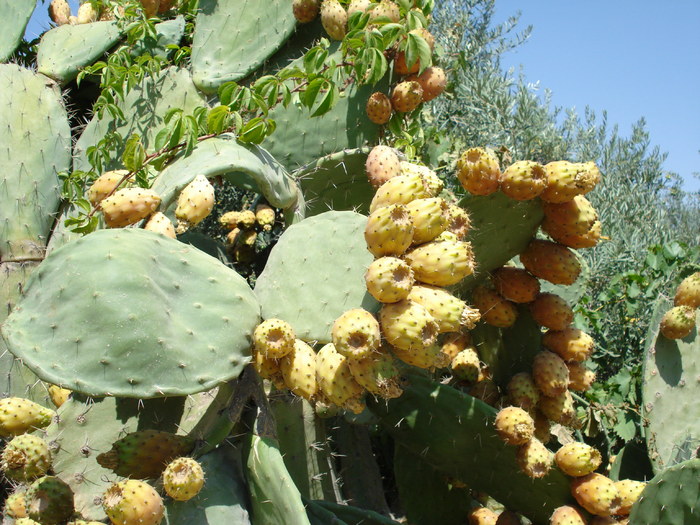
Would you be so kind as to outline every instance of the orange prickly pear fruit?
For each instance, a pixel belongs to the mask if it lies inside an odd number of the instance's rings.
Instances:
[[[320,0],[293,0],[292,5],[293,13],[296,20],[301,23],[309,23],[316,19],[319,13],[320,7]]]
[[[89,189],[87,193],[88,198],[92,205],[95,207],[108,195],[114,191],[118,184],[122,181],[123,177],[129,173],[128,170],[113,170],[104,173],[95,180]]]
[[[255,350],[266,357],[276,359],[282,358],[293,350],[296,336],[293,329],[290,324],[283,320],[271,318],[264,321],[256,326],[253,335],[253,342]]]
[[[420,83],[416,81],[404,81],[397,84],[392,91],[391,102],[393,109],[398,112],[405,113],[410,112],[417,108],[423,99],[423,90]]]
[[[625,479],[615,482],[615,485],[618,490],[619,495],[621,499],[621,503],[619,508],[616,513],[618,515],[625,516],[629,514],[633,505],[639,498],[647,483],[639,481]]]
[[[592,473],[585,476],[573,479],[571,483],[571,491],[578,504],[592,514],[599,516],[609,516],[617,513],[622,502],[617,488],[614,482],[605,476],[596,473]]]
[[[5,437],[16,436],[30,431],[48,426],[56,412],[27,399],[16,397],[0,398],[0,436]]]
[[[566,301],[556,294],[544,292],[539,294],[533,302],[529,306],[530,312],[535,322],[552,330],[563,330],[572,323],[574,316],[573,311]]]
[[[370,121],[378,125],[386,124],[391,119],[392,111],[391,101],[388,96],[381,92],[374,92],[368,99],[365,107],[366,113]]]
[[[565,246],[554,242],[538,239],[534,239],[520,255],[520,260],[527,270],[535,276],[555,284],[571,285],[575,282],[581,271],[581,265],[575,254]]]
[[[468,391],[469,395],[478,399],[491,406],[495,407],[499,405],[501,397],[499,389],[495,382],[490,379],[482,379],[472,386]]]
[[[381,335],[379,323],[373,314],[361,308],[356,308],[347,311],[340,315],[333,323],[331,334],[333,343],[337,352],[349,359],[358,359],[367,357],[378,348],[381,340]]]
[[[599,451],[593,447],[584,443],[578,442],[572,442],[564,445],[555,453],[555,461],[560,470],[569,476],[578,477],[587,475],[595,471],[600,465],[602,461],[602,457]]]
[[[598,219],[598,215],[588,199],[581,195],[577,195],[570,201],[562,203],[543,203],[543,209],[545,217],[542,225],[544,230],[548,232],[559,232],[563,234],[583,235],[590,230]]]
[[[602,225],[600,221],[595,221],[589,230],[582,234],[576,234],[554,229],[549,229],[543,226],[543,231],[549,235],[551,239],[567,247],[577,249],[594,247],[598,242],[601,236]]]
[[[554,396],[562,394],[567,391],[569,380],[569,372],[565,362],[557,355],[548,351],[541,351],[533,357],[532,372],[532,376],[536,385],[540,392],[547,396]]]
[[[322,25],[330,37],[335,40],[342,40],[346,34],[346,30],[348,17],[347,13],[341,4],[336,0],[323,0],[320,7],[320,14]]]
[[[675,306],[665,313],[661,321],[660,328],[661,333],[668,339],[680,339],[689,335],[695,326],[695,310],[688,306],[683,305],[679,306]]]
[[[556,423],[566,426],[570,426],[574,424],[576,420],[576,413],[572,396],[568,390],[559,395],[551,396],[541,395],[538,404],[538,408],[547,418]]]
[[[414,278],[413,273],[409,265],[404,261],[395,257],[385,256],[374,260],[369,266],[365,274],[365,280],[368,292],[377,300],[384,303],[391,303],[406,299],[414,283]]]
[[[495,525],[498,518],[498,515],[493,511],[485,507],[481,507],[471,511],[468,518],[470,525]]]
[[[492,274],[492,281],[497,292],[505,299],[517,303],[529,303],[535,300],[540,290],[540,286],[539,281],[526,270],[514,267],[505,266],[495,270]]]
[[[365,169],[369,182],[375,189],[380,187],[391,178],[401,175],[400,160],[395,150],[389,146],[379,145],[370,150],[365,165]]]
[[[544,444],[548,443],[551,437],[551,424],[548,418],[538,410],[535,410],[534,413],[535,431],[534,436],[540,441]]]
[[[114,525],[157,525],[161,523],[164,513],[164,505],[161,497],[155,489],[143,481],[129,479],[112,484],[105,492],[101,501],[106,514]]]
[[[572,163],[568,161],[554,161],[544,166],[547,178],[546,181],[546,188],[540,197],[544,202],[560,203],[570,201],[577,195],[588,193],[598,182],[600,178],[600,172],[597,167],[593,162],[580,163]]]
[[[135,187],[121,189],[117,191],[109,197],[102,199],[100,204],[104,217],[106,225],[110,228],[118,228],[127,226],[135,223],[149,216],[156,210],[160,203],[161,199],[153,190]]]
[[[571,506],[557,507],[550,518],[550,525],[587,525],[586,520],[580,510]]]
[[[569,389],[574,391],[581,392],[587,391],[595,380],[596,376],[595,372],[587,368],[583,363],[574,361],[566,363],[567,367],[569,370]]]
[[[516,451],[516,460],[522,472],[532,478],[540,478],[545,476],[551,468],[553,461],[553,454],[537,439],[533,437],[531,440],[519,446]]]
[[[498,434],[504,442],[510,445],[521,445],[533,438],[534,430],[534,420],[526,411],[518,407],[510,406],[502,409],[497,413],[494,425]]]
[[[515,200],[521,201],[533,199],[541,194],[545,190],[546,184],[546,173],[543,166],[535,162],[526,160],[516,162],[509,166],[502,174],[500,188],[502,193]]]
[[[375,257],[402,255],[411,244],[413,237],[414,228],[409,212],[403,204],[393,204],[378,209],[372,212],[369,217],[366,225],[364,234],[368,249]]]
[[[536,408],[539,397],[539,393],[532,377],[528,372],[521,372],[512,377],[507,386],[507,392],[511,403],[532,414]]]
[[[582,362],[589,358],[593,351],[594,347],[594,341],[592,337],[584,331],[570,326],[562,330],[549,330],[543,335],[542,342],[544,347],[557,354],[565,361],[575,361]]]
[[[474,272],[475,264],[471,243],[463,242],[440,241],[442,242],[429,242],[419,246],[406,253],[404,258],[411,267],[417,281],[438,286],[449,286],[457,283]]]
[[[145,230],[155,232],[174,239],[176,236],[175,227],[167,216],[161,212],[156,212],[149,218],[144,227]]]
[[[284,383],[293,393],[307,400],[311,400],[315,395],[317,391],[316,364],[316,353],[310,345],[299,339],[295,339],[294,348],[291,352],[280,359],[279,364]]]
[[[423,90],[423,101],[426,102],[432,100],[444,92],[447,82],[446,76],[444,70],[441,68],[432,66],[425,69],[420,75],[408,77],[407,80],[412,81],[417,81],[421,86]]]
[[[696,272],[684,279],[677,287],[674,299],[674,306],[687,306],[691,308],[700,308],[700,272]]]
[[[471,148],[463,152],[457,163],[457,176],[463,188],[473,195],[488,195],[495,192],[499,189],[502,176],[498,159],[493,151],[486,148]]]
[[[503,328],[512,326],[516,319],[518,314],[515,304],[503,298],[495,291],[483,286],[476,286],[472,293],[472,301],[475,307],[480,311],[482,320],[490,325]]]
[[[163,473],[163,487],[166,493],[172,498],[177,501],[188,501],[197,495],[203,487],[205,479],[203,470],[201,466],[195,459],[188,457],[181,457],[175,459],[168,464]]]

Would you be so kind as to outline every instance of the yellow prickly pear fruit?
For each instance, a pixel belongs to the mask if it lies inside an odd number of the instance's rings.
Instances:
[[[253,334],[253,343],[255,351],[259,352],[266,357],[274,359],[282,358],[293,350],[296,336],[294,331],[291,325],[285,321],[278,319],[272,318],[264,321],[257,325]]]
[[[595,471],[600,465],[602,461],[602,456],[598,450],[585,443],[579,442],[572,442],[564,445],[555,453],[555,461],[560,470],[569,476],[578,477],[587,475]]]
[[[430,197],[428,190],[422,178],[419,174],[411,174],[394,176],[382,184],[377,191],[370,204],[370,214],[380,208],[394,204],[407,204],[413,200],[417,199]]]
[[[510,406],[502,409],[497,413],[494,424],[495,429],[499,436],[506,444],[513,445],[521,445],[533,438],[534,430],[534,420],[526,411],[518,407]]]
[[[565,361],[576,361],[581,362],[586,360],[592,354],[594,347],[594,340],[589,334],[579,329],[572,327],[568,327],[562,330],[550,330],[545,333],[542,339],[543,346],[557,354]]]
[[[201,466],[195,459],[188,457],[182,457],[172,460],[166,467],[163,473],[163,487],[168,496],[177,501],[188,501],[197,495],[201,490],[205,482],[204,472]]]
[[[470,346],[459,352],[451,361],[450,366],[453,376],[462,381],[473,383],[477,382],[481,370],[481,366],[479,356],[474,347]]]
[[[320,0],[293,0],[292,5],[293,13],[296,20],[301,23],[308,23],[313,21],[318,15],[320,8]]]
[[[408,350],[395,347],[391,349],[396,358],[412,366],[424,369],[443,368],[449,364],[449,361],[445,355],[441,353],[439,345],[435,344],[422,348],[416,348]]]
[[[571,285],[575,282],[581,271],[581,265],[575,254],[565,246],[554,242],[538,239],[533,239],[524,252],[520,253],[520,260],[526,269],[535,276],[555,284]]]
[[[677,287],[674,299],[674,306],[687,306],[691,308],[700,308],[700,272],[696,272],[684,279]]]
[[[17,520],[20,518],[26,518],[27,516],[25,496],[26,496],[26,490],[18,490],[11,494],[6,498],[4,506],[4,514],[10,518]]]
[[[547,178],[546,173],[543,166],[533,161],[524,160],[516,162],[511,165],[503,172],[501,180],[500,188],[503,193],[512,199],[520,201],[529,200],[533,199],[541,194],[545,190]]]
[[[51,467],[51,455],[48,443],[39,437],[31,434],[23,434],[15,437],[6,444],[2,452],[0,466],[5,476],[10,480],[21,482],[31,481],[45,474]]]
[[[98,20],[98,14],[90,1],[86,1],[79,7],[77,15],[78,20],[78,24],[82,24],[94,22]]]
[[[364,390],[360,384],[355,380],[350,370],[348,359],[336,351],[333,343],[328,343],[320,349],[317,355],[317,380],[318,388],[331,403],[355,412],[363,408],[361,400]]]
[[[548,233],[552,232],[567,235],[584,235],[590,230],[598,219],[598,215],[588,199],[581,195],[577,195],[572,200],[561,203],[543,203],[544,219],[542,225],[543,229]]]
[[[260,352],[253,350],[252,353],[252,363],[259,376],[270,381],[279,389],[283,389],[287,387],[283,377],[281,369],[281,360],[267,357]]]
[[[396,24],[400,19],[400,13],[399,6],[391,0],[381,0],[381,2],[370,11],[370,20],[373,21],[380,18],[387,18]]]
[[[470,525],[495,525],[498,518],[498,515],[493,511],[485,507],[481,507],[471,511],[468,518]]]
[[[629,515],[631,508],[641,495],[642,492],[646,486],[646,482],[644,482],[626,479],[615,482],[621,502],[616,514],[623,516]]]
[[[161,212],[157,212],[149,218],[144,227],[145,230],[155,232],[174,239],[176,236],[175,227],[167,216]]]
[[[530,312],[535,322],[542,326],[546,327],[553,330],[563,330],[572,323],[574,316],[573,311],[566,301],[558,295],[551,293],[540,293],[536,298],[529,306]]]
[[[569,380],[569,373],[566,364],[558,355],[548,351],[541,351],[533,357],[532,372],[532,377],[540,392],[547,396],[554,396],[562,394],[567,391]]]
[[[470,193],[474,195],[488,195],[494,193],[499,189],[502,176],[497,156],[492,150],[485,148],[471,148],[463,152],[457,163],[457,176],[463,188]]]
[[[571,506],[564,506],[556,508],[550,518],[550,525],[588,525],[585,518],[579,509]]]
[[[568,161],[554,161],[544,166],[547,178],[547,183],[545,191],[539,197],[546,202],[559,203],[570,201],[577,195],[588,193],[598,182],[600,178],[600,172],[597,167],[593,162],[581,163],[572,163]]]
[[[422,180],[428,197],[436,197],[441,193],[444,187],[444,183],[437,175],[434,171],[426,166],[406,161],[400,161],[400,171],[401,175],[419,175]]]
[[[394,110],[401,113],[405,113],[410,112],[417,108],[423,99],[423,90],[419,82],[415,81],[404,81],[397,84],[392,91],[391,99],[391,103]]]
[[[446,241],[451,242],[457,242],[461,240],[458,236],[451,232],[446,229],[439,235],[433,239],[433,242],[442,242]]]
[[[378,125],[386,124],[391,119],[392,111],[392,107],[391,102],[388,96],[381,92],[373,92],[370,96],[367,101],[365,109],[366,109],[366,113],[370,121]]]
[[[551,423],[549,419],[537,409],[534,413],[535,430],[534,437],[536,438],[544,444],[548,443],[551,437]]]
[[[52,0],[49,6],[48,10],[49,16],[53,22],[59,26],[62,25],[68,24],[71,16],[71,11],[70,6],[66,0]]]
[[[95,207],[108,195],[113,192],[119,183],[123,180],[124,176],[128,174],[128,170],[115,170],[106,172],[96,179],[88,190],[87,195],[90,202]]]
[[[448,360],[451,361],[462,351],[468,348],[472,348],[476,353],[476,350],[472,343],[471,338],[469,334],[455,333],[449,333],[442,343],[440,352],[445,355]]]
[[[320,9],[320,14],[322,25],[330,37],[335,40],[342,40],[346,34],[346,30],[348,17],[347,13],[341,4],[336,0],[323,0]]]
[[[503,328],[512,326],[517,318],[518,312],[515,304],[503,298],[495,291],[484,286],[476,286],[472,293],[472,301],[475,307],[480,311],[482,320],[490,325]]]
[[[243,229],[249,229],[254,227],[256,223],[256,217],[255,213],[251,210],[243,210],[239,212],[237,226]]]
[[[410,214],[404,205],[400,204],[387,205],[372,212],[368,219],[364,234],[368,249],[376,258],[389,255],[402,255],[412,242],[414,229]]]
[[[164,505],[161,497],[155,489],[143,481],[128,479],[112,484],[105,492],[102,499],[103,509],[114,525],[157,525],[161,523],[164,513]]]
[[[449,286],[457,283],[474,272],[474,260],[472,248],[470,243],[460,241],[456,242],[443,241],[439,242],[429,242],[419,246],[406,253],[404,258],[412,268],[416,280],[437,286]]]
[[[580,505],[589,512],[597,516],[609,516],[617,513],[621,504],[621,499],[617,488],[614,482],[605,476],[597,473],[592,473],[585,476],[576,478],[571,483],[571,492],[578,503]]]
[[[415,284],[408,295],[408,299],[425,307],[437,323],[439,332],[457,332],[463,329],[472,330],[480,318],[479,311],[468,306],[466,302],[458,298],[443,288],[422,284]]]
[[[405,350],[418,350],[430,347],[435,344],[439,330],[439,326],[426,308],[419,304],[409,300],[404,300],[394,303],[383,304],[379,314],[382,333],[387,341],[393,346]]]
[[[331,332],[332,341],[337,352],[349,359],[357,359],[366,357],[378,348],[381,340],[379,322],[371,313],[361,308],[357,308],[346,311],[334,321]]]
[[[695,326],[695,310],[688,306],[683,305],[681,306],[676,306],[667,311],[661,320],[660,329],[661,333],[668,339],[680,339],[689,335]]]
[[[397,302],[407,297],[414,283],[414,278],[413,273],[409,265],[404,261],[395,257],[384,256],[377,259],[370,264],[365,274],[365,280],[368,292],[377,300],[384,303],[390,303]]]
[[[532,377],[528,372],[521,372],[513,376],[510,380],[507,386],[507,391],[510,402],[515,406],[519,407],[532,414],[536,408],[539,398],[539,393]]]
[[[380,145],[373,147],[368,156],[365,165],[365,169],[369,182],[375,189],[380,187],[391,178],[401,175],[400,160],[395,150],[389,146]]]
[[[353,376],[360,385],[372,394],[378,395],[386,399],[398,398],[403,392],[398,383],[399,372],[394,364],[393,356],[386,351],[374,352],[363,358],[359,359],[352,359],[348,360],[348,365]]]
[[[266,204],[257,204],[255,211],[255,216],[257,224],[265,231],[270,231],[275,221],[275,210],[270,206]]]
[[[539,281],[526,270],[520,268],[504,266],[495,270],[492,274],[492,281],[497,292],[505,299],[517,303],[529,303],[535,300],[540,290],[540,286]]]
[[[154,213],[160,203],[161,199],[153,190],[135,187],[121,189],[117,191],[109,197],[105,198],[99,203],[104,216],[105,222],[109,228],[115,228],[124,227],[135,223],[145,218]]]
[[[238,228],[232,228],[227,235],[226,240],[226,244],[230,247],[236,245],[238,238],[241,236],[242,230]]]
[[[556,423],[566,426],[572,426],[576,420],[576,413],[572,396],[568,390],[562,393],[554,396],[541,395],[538,404],[538,408],[547,418]]]
[[[30,431],[48,426],[56,412],[44,407],[28,399],[16,397],[0,398],[0,436],[5,437],[16,436]]]
[[[566,363],[569,373],[569,389],[574,391],[583,392],[589,390],[596,377],[596,373],[587,368],[583,363],[574,361]]]
[[[469,232],[471,225],[471,221],[468,212],[459,206],[452,204],[448,204],[448,224],[447,231],[454,233],[457,237],[457,240],[464,240]]]
[[[229,230],[231,230],[237,227],[239,221],[240,211],[230,211],[223,214],[219,217],[218,221],[220,225]]]
[[[410,215],[414,227],[413,244],[421,244],[432,240],[445,230],[448,224],[447,204],[442,198],[431,198],[417,199],[406,204],[406,208]]]
[[[176,230],[178,234],[182,234],[190,228],[196,226],[210,214],[215,204],[215,196],[214,187],[205,176],[200,174],[195,177],[182,191],[179,196],[175,215],[178,220]]]
[[[533,437],[532,439],[518,447],[516,453],[516,460],[522,472],[528,476],[535,479],[543,477],[548,473],[551,468],[553,461],[553,454],[537,439]]]
[[[446,74],[442,68],[432,66],[426,68],[420,75],[407,77],[407,80],[412,81],[416,81],[421,85],[423,92],[423,101],[426,102],[432,100],[444,92],[447,83]]]
[[[356,12],[365,13],[371,4],[371,0],[351,0],[347,10],[349,17]]]
[[[305,399],[310,400],[314,397],[317,391],[316,368],[316,353],[309,345],[300,339],[296,339],[293,350],[281,359],[279,364],[285,386],[295,394]]]
[[[69,390],[52,384],[48,386],[48,390],[49,396],[53,404],[58,408],[66,401],[72,392]]]

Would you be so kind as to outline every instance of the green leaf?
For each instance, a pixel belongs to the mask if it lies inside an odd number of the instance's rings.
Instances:
[[[423,70],[431,64],[431,51],[429,45],[422,36],[414,33],[408,33],[406,45],[406,65],[410,68],[415,64],[417,60],[420,60],[420,65],[421,71]]]
[[[137,171],[144,163],[146,156],[145,149],[138,134],[132,134],[129,138],[126,143],[124,152],[122,156],[122,162],[125,168],[130,171]]]
[[[227,125],[230,112],[230,107],[223,105],[214,108],[207,114],[207,132],[213,134],[221,134]]]
[[[338,87],[334,84],[329,83],[327,90],[320,102],[316,107],[311,116],[316,117],[328,112],[336,103],[339,96],[339,92]]]
[[[303,92],[300,93],[299,98],[300,102],[309,109],[313,107],[316,99],[320,91],[323,87],[328,81],[321,77],[319,77],[311,81]]]

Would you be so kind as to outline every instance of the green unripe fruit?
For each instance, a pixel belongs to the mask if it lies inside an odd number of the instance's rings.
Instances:
[[[398,397],[403,393],[398,383],[399,372],[394,364],[394,359],[388,351],[380,350],[360,359],[352,359],[348,361],[348,365],[351,372],[356,381],[369,392],[373,394],[378,395],[386,399],[390,399]]]
[[[443,241],[441,242],[430,242],[419,246],[406,253],[405,259],[411,267],[417,280],[427,284],[438,286],[452,286],[474,272],[475,264],[471,243],[458,241],[458,242]]]
[[[26,507],[28,517],[37,521],[45,525],[55,525],[67,521],[74,512],[73,492],[66,482],[54,476],[45,476],[34,481],[27,491],[26,498]]]
[[[42,439],[36,436],[29,434],[23,434],[12,439],[4,448],[0,465],[6,477],[15,481],[30,481],[44,475],[48,471],[51,466],[51,456],[48,444]]]
[[[674,306],[682,306],[684,305],[694,309],[700,307],[700,272],[695,272],[695,273],[684,279],[677,287],[674,299]]]
[[[695,313],[694,309],[688,306],[683,305],[671,308],[663,317],[661,321],[660,328],[661,333],[668,339],[681,339],[689,335],[695,326]]]

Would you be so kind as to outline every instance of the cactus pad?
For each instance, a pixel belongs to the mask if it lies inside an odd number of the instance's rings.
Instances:
[[[0,33],[0,62],[4,62],[11,56],[19,44],[25,32],[26,27],[37,3],[33,0],[13,0],[0,3],[0,18],[3,22],[3,29]]]

